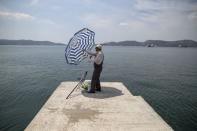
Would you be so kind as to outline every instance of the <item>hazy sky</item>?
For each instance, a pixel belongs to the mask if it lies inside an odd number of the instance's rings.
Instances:
[[[67,43],[74,33],[82,28],[86,27],[92,30],[96,33],[95,41],[98,42],[121,41],[126,40],[131,40],[144,41],[150,39],[172,40],[189,39],[197,40],[197,0],[0,0],[0,39],[21,39],[44,40]]]

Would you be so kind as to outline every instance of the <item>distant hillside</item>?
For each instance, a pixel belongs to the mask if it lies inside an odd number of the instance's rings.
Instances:
[[[104,46],[138,46],[155,47],[197,47],[197,42],[192,40],[185,40],[171,41],[155,40],[148,40],[144,42],[132,41],[125,41],[115,42],[111,42],[103,43]],[[53,45],[65,46],[65,44],[61,43],[56,43],[48,41],[41,41],[25,40],[12,40],[0,39],[0,45],[46,45],[55,46]]]
[[[142,42],[132,41],[121,41],[119,42],[113,42],[103,43],[103,45],[114,46],[143,46],[143,43]]]
[[[103,45],[108,46],[140,46],[155,47],[197,47],[197,42],[192,40],[185,40],[171,41],[155,40],[148,40],[144,42],[131,41],[127,41],[113,42],[103,43]]]
[[[26,40],[12,40],[0,39],[0,45],[48,45],[52,46],[56,45],[65,46],[65,44],[61,43],[56,43],[48,41],[40,41]]]

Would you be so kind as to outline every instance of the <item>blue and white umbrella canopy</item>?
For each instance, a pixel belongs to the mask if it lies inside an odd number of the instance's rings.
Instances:
[[[65,50],[65,57],[68,64],[73,64],[77,65],[78,64],[89,55],[83,50],[91,50],[95,43],[94,44],[94,39],[95,33],[87,28],[85,28],[81,30],[74,34],[74,35],[70,40]]]

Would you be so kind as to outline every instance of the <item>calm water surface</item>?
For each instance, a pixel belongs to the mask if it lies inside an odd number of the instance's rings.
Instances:
[[[156,111],[167,123],[171,125],[174,130],[181,131],[192,131],[197,130],[197,48],[156,48],[134,47],[104,47],[105,58],[104,67],[101,78],[102,81],[122,81],[134,95],[141,95]],[[64,52],[65,47],[61,46],[0,46],[0,130],[8,130],[12,131],[23,130],[33,118],[55,89],[62,81],[75,80],[80,77],[83,72],[87,70],[89,71],[87,80],[91,78],[92,68],[92,64],[84,61],[78,66],[70,66],[65,63]]]

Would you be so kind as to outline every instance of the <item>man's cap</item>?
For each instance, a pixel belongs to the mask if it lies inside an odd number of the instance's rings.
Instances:
[[[102,49],[102,45],[98,44],[97,44],[95,48],[97,48],[101,50]]]

